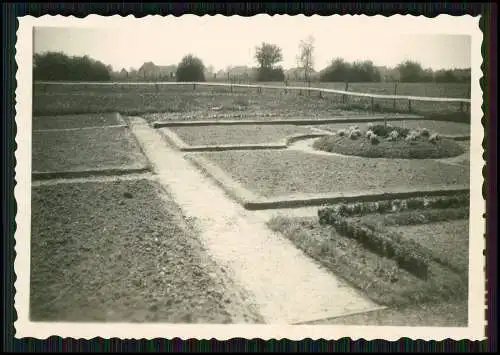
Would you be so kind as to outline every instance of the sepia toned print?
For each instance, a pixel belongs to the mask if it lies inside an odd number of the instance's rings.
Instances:
[[[435,18],[344,16],[256,16],[252,17],[200,17],[130,18],[92,16],[82,19],[60,17],[20,18],[16,59],[18,63],[16,181],[16,286],[17,336],[153,338],[276,338],[429,339],[484,339],[484,214],[481,108],[481,35],[477,18],[441,16]]]

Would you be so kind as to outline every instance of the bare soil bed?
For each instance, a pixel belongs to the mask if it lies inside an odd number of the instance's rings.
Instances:
[[[142,153],[138,144],[130,130],[126,127],[105,127],[88,130],[33,132],[32,143],[32,163],[33,171],[40,172],[111,169],[139,169],[148,167],[147,159]]]
[[[370,314],[342,318],[324,322],[335,324],[361,324],[360,321],[366,320],[375,325],[417,325],[408,321],[412,319],[426,325],[419,313],[431,308],[436,312],[445,310],[450,313],[433,315],[433,322],[441,325],[465,326],[467,319],[467,309],[466,305],[468,292],[467,274],[458,273],[435,261],[430,261],[428,279],[423,279],[402,269],[394,260],[383,257],[367,249],[358,240],[339,234],[334,227],[319,224],[317,218],[306,217],[298,218],[276,217],[269,221],[269,226],[289,239],[301,250],[340,277],[363,292],[371,299],[386,306],[390,309]],[[443,228],[435,229],[436,222],[427,228],[434,228],[434,238],[449,239],[454,237],[455,227],[439,221]],[[468,250],[468,243],[461,240],[458,245],[453,243],[450,247]],[[456,306],[465,304],[465,308]],[[424,228],[426,224],[418,226]]]
[[[32,126],[33,130],[63,129],[67,129],[91,127],[95,127],[119,125],[123,123],[118,120],[115,113],[97,113],[95,114],[63,115],[41,116],[33,117],[33,124]]]
[[[371,158],[389,158],[412,159],[434,159],[454,157],[461,155],[465,152],[461,145],[451,139],[442,138],[435,142],[431,142],[425,138],[418,138],[414,141],[409,142],[402,139],[394,141],[381,140],[376,144],[372,144],[368,138],[363,137],[353,140],[348,137],[335,135],[335,136],[320,137],[314,144],[314,148],[322,151],[341,154]]]
[[[170,130],[174,131],[186,144],[193,145],[218,145],[225,144],[278,143],[290,136],[296,134],[305,134],[312,133],[311,129],[304,127],[292,125],[243,125],[231,126],[212,126],[190,127],[171,127]]]
[[[375,189],[403,188],[410,187],[414,188],[455,184],[469,184],[469,165],[459,166],[449,165],[430,160],[376,159],[328,155],[322,155],[290,150],[280,150],[278,151],[230,151],[201,153],[202,156],[212,161],[234,179],[252,192],[268,197],[288,196],[297,193],[303,194],[360,191]]]
[[[471,128],[470,124],[446,121],[428,120],[401,120],[396,121],[386,121],[394,126],[411,129],[421,129],[425,128],[432,132],[436,132],[442,135],[470,135]],[[336,124],[325,124],[315,126],[318,128],[330,131],[334,133],[342,129],[347,129],[353,125],[353,123],[340,123]],[[356,123],[362,131],[366,131],[368,128],[368,122],[366,123]]]
[[[194,231],[183,217],[178,207],[156,182],[145,180],[130,181],[50,185],[34,188],[32,195],[31,278],[30,314],[33,321],[123,322],[220,323],[231,323],[233,314],[239,314],[242,322],[260,321],[258,317],[244,307],[223,276],[220,269],[208,258]]]

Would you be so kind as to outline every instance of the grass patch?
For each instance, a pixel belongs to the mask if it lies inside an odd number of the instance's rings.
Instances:
[[[205,152],[200,154],[217,165],[235,180],[254,193],[267,197],[289,196],[293,194],[316,194],[321,193],[370,191],[376,189],[394,190],[398,189],[440,186],[459,184],[469,184],[469,165],[456,166],[428,160],[369,159],[365,158],[314,154],[305,152],[286,150],[274,151],[241,151]]]
[[[32,126],[34,130],[57,129],[69,129],[73,128],[96,127],[119,125],[124,124],[118,120],[115,113],[98,113],[96,114],[64,115],[41,116],[33,117],[33,124]]]
[[[110,169],[127,169],[146,168],[148,163],[133,135],[127,127],[114,127],[86,130],[43,132],[33,132],[32,143],[32,167],[34,172],[43,172]]]
[[[178,207],[157,183],[146,180],[102,183],[79,183],[41,186],[33,189],[32,196],[30,317],[32,321],[116,322],[226,323],[231,321],[226,305],[237,306],[237,301],[228,298],[219,279],[211,274],[216,270],[196,236],[196,232],[185,223]]]
[[[169,129],[173,131],[185,142],[190,145],[210,145],[233,144],[249,144],[274,143],[278,143],[290,136],[296,134],[306,134],[311,133],[311,130],[305,127],[290,125],[243,125],[229,126],[214,126],[192,127],[170,127]]]
[[[396,233],[405,239],[415,241],[423,246],[427,249],[434,260],[457,271],[466,276],[468,272],[469,246],[469,219],[461,219],[436,222],[425,224],[419,224],[402,226],[395,225],[387,227],[386,230]]]
[[[351,127],[349,130],[339,130],[336,135],[322,137],[314,142],[313,147],[318,150],[334,153],[371,158],[427,159],[445,158],[457,156],[465,152],[461,145],[457,143],[452,139],[442,138],[426,129],[420,131],[412,130],[406,127],[395,126],[382,124],[376,124],[368,127],[366,131],[362,131],[358,128]]]
[[[467,299],[467,282],[463,278],[437,263],[430,261],[428,277],[426,280],[419,278],[399,267],[395,261],[378,255],[368,250],[356,239],[346,237],[337,232],[334,227],[319,224],[316,218],[295,218],[275,217],[269,223],[270,228],[281,233],[293,242],[296,246],[325,267],[341,277],[360,290],[377,303],[392,307],[401,307],[424,303],[435,303]]]

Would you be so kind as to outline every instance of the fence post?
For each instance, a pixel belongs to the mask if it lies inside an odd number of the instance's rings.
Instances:
[[[374,97],[371,97],[371,110],[374,111]]]
[[[411,112],[412,110],[411,101],[409,98],[408,103],[408,111]]]
[[[156,92],[159,92],[159,87],[158,83],[155,83]]]
[[[397,93],[397,81],[395,81],[394,90],[394,94],[396,97]],[[394,98],[393,103],[393,108],[395,111],[396,107],[396,98]]]
[[[196,89],[196,83],[193,83],[193,91],[197,90]]]
[[[461,101],[460,104],[460,112],[464,112],[464,102]]]

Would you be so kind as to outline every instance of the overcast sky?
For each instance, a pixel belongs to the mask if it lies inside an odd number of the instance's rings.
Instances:
[[[110,65],[116,70],[138,68],[147,60],[159,65],[177,64],[185,54],[191,53],[201,58],[206,66],[213,65],[216,70],[239,65],[257,66],[254,59],[255,47],[264,41],[275,44],[282,48],[284,58],[281,65],[286,68],[297,66],[296,59],[300,40],[312,35],[315,39],[315,70],[322,70],[333,58],[340,57],[350,61],[370,59],[377,65],[395,66],[405,59],[417,60],[426,68],[438,69],[445,68],[468,68],[471,64],[471,38],[465,35],[437,35],[401,34],[400,28],[372,28],[366,22],[362,26],[354,20],[344,17],[309,17],[285,16],[227,17],[194,16],[167,18],[159,24],[139,23],[125,27],[103,28],[37,27],[34,31],[34,52],[61,51],[69,55],[86,55]]]

